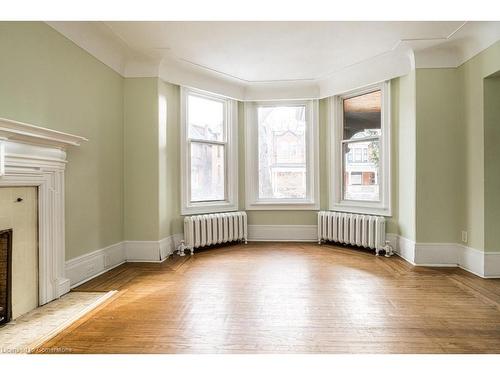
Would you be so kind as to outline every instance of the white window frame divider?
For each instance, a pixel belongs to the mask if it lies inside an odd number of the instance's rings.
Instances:
[[[180,94],[180,131],[181,193],[181,215],[185,215],[211,213],[234,211],[238,211],[238,105],[236,101],[232,99],[203,91],[185,87],[181,87]],[[225,134],[226,138],[225,157],[225,199],[220,201],[200,202],[191,202],[190,197],[190,182],[191,178],[190,151],[190,143],[188,139],[189,133],[187,119],[187,97],[191,94],[213,100],[222,101],[225,103]]]
[[[391,114],[390,81],[386,81],[346,92],[329,98],[328,113],[328,143],[329,145],[327,153],[329,177],[329,209],[335,211],[386,216],[392,216],[392,211],[391,202],[392,198],[391,193]],[[380,139],[381,162],[380,169],[381,174],[380,185],[381,198],[379,202],[344,200],[342,189],[343,182],[342,169],[342,147],[343,115],[342,100],[372,92],[377,90],[381,90],[382,97],[381,110],[381,123],[382,135]]]

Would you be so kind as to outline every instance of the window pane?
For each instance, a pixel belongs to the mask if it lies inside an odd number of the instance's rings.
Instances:
[[[343,100],[344,124],[343,135],[345,140],[374,135],[381,136],[381,90]]]
[[[191,142],[191,201],[204,201],[225,200],[225,170],[224,145],[215,145],[196,142]]]
[[[307,193],[306,184],[306,137],[305,106],[285,106],[281,107],[258,107],[258,129],[259,199],[300,199],[306,198]]]
[[[208,140],[224,141],[224,105],[221,101],[212,100],[192,95],[188,95],[188,112],[189,138]]]
[[[353,142],[344,144],[343,149],[344,160],[343,167],[343,188],[344,200],[371,201],[380,201],[379,190],[379,140],[374,141],[362,142]]]

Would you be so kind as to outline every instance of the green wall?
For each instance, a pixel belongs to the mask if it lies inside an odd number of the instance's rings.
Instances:
[[[165,225],[161,225],[161,230],[162,238],[174,234],[183,233],[183,219],[180,214],[180,119],[179,115],[180,107],[180,86],[168,83],[162,83],[164,87],[167,104],[167,142],[166,181],[168,186],[166,190],[167,194],[167,201],[166,211],[167,217],[165,221]]]
[[[139,241],[159,239],[159,163],[158,95],[158,78],[126,78],[124,85],[124,210],[124,228],[125,240],[134,240]]]
[[[464,222],[468,235],[468,246],[481,250],[485,249],[485,241],[484,237],[485,227],[485,190],[484,186],[485,172],[484,156],[485,152],[484,146],[485,142],[484,125],[484,78],[500,70],[500,41],[496,43],[469,60],[458,68],[460,82],[463,93],[462,105],[465,136],[464,195]],[[490,223],[498,228],[500,223]]]
[[[180,187],[179,140],[180,132],[179,111],[180,103],[179,99],[180,87],[155,78],[126,78],[124,86],[124,126],[125,160],[124,184],[125,188],[124,207],[124,226],[125,240],[138,241],[157,241],[183,231],[180,209]]]
[[[485,140],[484,144],[485,150],[484,160],[485,170],[485,188],[485,245],[485,251],[500,251],[500,236],[499,232],[500,224],[500,127],[500,75],[495,76],[484,79],[484,130]]]
[[[86,137],[90,140],[79,147],[68,149],[68,166],[65,179],[66,187],[66,260],[121,241],[123,237],[122,225],[123,205],[123,105],[122,97],[123,83],[122,77],[54,30],[42,22],[0,22],[0,116]]]
[[[416,227],[416,193],[415,189],[416,173],[416,124],[415,120],[416,102],[415,71],[413,70],[407,75],[399,78],[393,81],[393,106],[397,106],[396,114],[393,111],[393,121],[398,124],[394,128],[394,134],[393,138],[397,145],[393,150],[393,155],[397,155],[393,159],[393,169],[397,172],[392,176],[393,182],[397,186],[393,192],[393,201],[396,200],[397,204],[393,210],[395,219],[397,220],[398,231],[396,232],[402,236],[411,240],[415,240]]]
[[[416,148],[416,197],[417,201],[416,220],[416,242],[429,242],[461,243],[460,231],[464,228],[464,207],[463,203],[464,191],[464,129],[462,121],[461,104],[461,89],[457,69],[416,69]]]

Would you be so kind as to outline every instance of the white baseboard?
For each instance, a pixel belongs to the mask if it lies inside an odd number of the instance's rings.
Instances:
[[[459,244],[451,243],[417,243],[404,237],[393,234],[387,234],[387,237],[391,242],[397,254],[410,263],[417,266],[450,267],[459,267],[478,276],[485,278],[500,278],[500,252],[485,252]]]
[[[123,241],[67,261],[65,265],[66,276],[70,282],[63,286],[69,290],[69,286],[75,287],[96,277],[126,262],[162,262],[170,256],[183,238],[183,234],[175,234],[158,241]]]
[[[271,241],[280,242],[284,241],[291,242],[316,242],[318,238],[317,231],[317,225],[248,225],[248,241]]]

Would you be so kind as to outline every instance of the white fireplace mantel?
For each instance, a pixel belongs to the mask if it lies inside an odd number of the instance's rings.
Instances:
[[[11,120],[0,118],[0,187],[27,186],[38,186],[39,285],[39,305],[44,304],[53,300],[68,292],[70,288],[70,283],[64,273],[65,254],[64,203],[64,172],[66,164],[66,147],[77,146],[88,139],[82,137]]]

